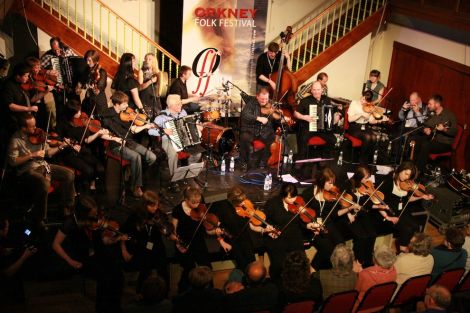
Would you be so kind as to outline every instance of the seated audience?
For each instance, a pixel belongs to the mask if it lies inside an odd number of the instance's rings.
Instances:
[[[357,279],[357,274],[353,269],[353,267],[355,260],[354,252],[344,244],[338,244],[335,248],[330,258],[333,269],[321,270],[315,274],[320,280],[323,292],[323,299],[325,299],[332,294],[354,289]]]
[[[432,270],[432,275],[434,280],[440,273],[449,270],[459,268],[464,268],[466,264],[467,258],[467,253],[462,247],[465,240],[464,235],[459,229],[455,228],[448,228],[445,234],[445,239],[444,243],[432,249],[431,253],[434,258],[434,266]]]
[[[427,289],[424,301],[425,309],[424,313],[430,313],[447,312],[447,308],[451,305],[451,294],[448,289],[443,286],[439,285],[434,285]]]
[[[397,272],[397,282],[399,286],[405,282],[409,278],[426,274],[430,274],[434,264],[434,260],[431,254],[431,237],[422,233],[415,233],[415,234],[410,241],[409,248],[410,253],[401,253],[397,258],[395,264],[395,268]]]
[[[310,265],[310,261],[307,257],[304,251],[293,251],[286,256],[281,274],[280,299],[281,305],[285,306],[287,304],[312,300],[314,301],[317,307],[322,302],[322,287],[318,278],[314,277],[311,273],[312,269]]]
[[[374,254],[374,266],[366,268],[359,273],[355,288],[359,292],[358,299],[356,305],[358,305],[364,296],[367,290],[373,286],[384,283],[396,281],[397,274],[394,265],[396,258],[394,251],[390,248],[386,246],[380,246],[375,249]]]
[[[467,273],[470,269],[470,224],[466,224],[468,225],[464,228],[465,240],[464,244],[462,247],[467,253],[467,259],[465,268]]]
[[[212,283],[213,275],[211,269],[206,266],[200,266],[192,269],[189,274],[189,278],[190,288],[186,291],[173,299],[173,313],[185,313],[190,312],[195,313],[218,312],[222,312],[223,308],[223,294],[221,290],[213,288]]]
[[[164,313],[168,313],[172,312],[172,305],[170,301],[166,298],[167,290],[167,286],[164,279],[158,276],[151,276],[144,281],[141,292],[142,298],[139,302],[134,302],[128,305],[127,309],[123,312],[130,313],[149,313],[153,312]]]

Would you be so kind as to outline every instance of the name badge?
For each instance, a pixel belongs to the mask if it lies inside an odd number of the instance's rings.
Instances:
[[[398,210],[401,211],[403,208],[402,202],[400,202],[398,206]]]
[[[365,129],[365,124],[362,124],[361,126],[361,130],[364,131]]]
[[[146,249],[151,250],[153,249],[154,244],[155,243],[148,241],[146,245]]]

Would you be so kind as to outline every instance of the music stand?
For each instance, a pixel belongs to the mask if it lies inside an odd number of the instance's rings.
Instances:
[[[187,166],[179,167],[176,170],[173,175],[171,179],[171,182],[175,182],[189,178],[196,177],[200,174],[204,167],[204,162],[200,162],[198,163],[194,163]]]

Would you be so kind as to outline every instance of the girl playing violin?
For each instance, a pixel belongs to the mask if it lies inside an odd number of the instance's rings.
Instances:
[[[172,221],[176,234],[179,239],[176,244],[178,254],[177,256],[183,269],[183,272],[178,287],[179,292],[185,291],[189,286],[188,276],[191,269],[197,266],[211,266],[208,256],[209,255],[205,241],[205,230],[201,222],[202,215],[198,213],[199,207],[202,203],[202,194],[199,188],[189,187],[183,191],[183,201],[173,209],[172,216]]]
[[[381,235],[396,232],[401,252],[408,252],[408,244],[414,233],[419,230],[420,226],[411,214],[416,208],[417,200],[432,200],[434,195],[426,194],[419,195],[411,190],[406,190],[407,182],[410,182],[417,177],[417,167],[410,161],[406,161],[399,165],[393,174],[387,177],[381,189],[387,200],[387,205],[377,205],[378,210],[373,215],[373,222],[376,229],[377,233]]]
[[[158,275],[165,279],[166,283],[169,284],[169,276],[167,260],[163,237],[168,237],[173,235],[173,227],[171,227],[171,231],[167,232],[163,228],[169,228],[170,223],[165,213],[161,211],[159,207],[160,201],[159,195],[152,191],[147,190],[144,193],[135,213],[130,216],[123,227],[123,231],[131,237],[131,241],[121,242],[121,250],[124,261],[129,263],[130,267],[139,270],[136,289],[137,294],[141,294],[144,281],[149,277],[153,269],[157,270]]]
[[[313,188],[308,188],[302,193],[302,197],[307,200],[312,199],[309,206],[316,211],[317,220],[313,228],[316,233],[313,243],[318,252],[312,261],[312,267],[318,270],[320,269],[331,268],[330,256],[336,245],[345,241],[342,233],[335,224],[341,211],[341,215],[351,210],[349,208],[341,210],[341,205],[337,205],[334,212],[331,212],[336,202],[335,197],[336,194],[342,194],[337,189],[334,184],[336,176],[331,169],[327,167],[317,173]]]
[[[297,201],[298,193],[296,186],[291,183],[282,185],[279,195],[268,200],[264,208],[267,223],[271,225],[278,225],[283,228],[281,233],[276,237],[272,232],[269,236],[265,236],[265,243],[271,264],[269,271],[271,278],[276,279],[280,278],[281,271],[285,256],[290,252],[295,251],[304,251],[303,236],[302,229],[314,229],[314,222],[306,224],[298,218],[292,219],[296,214],[288,210],[288,206],[293,204]]]
[[[241,206],[244,201],[247,200],[247,196],[241,187],[237,186],[230,189],[227,194],[227,200],[225,200],[213,203],[212,211],[218,218],[220,222],[220,226],[228,232],[232,238],[228,238],[221,236],[218,239],[221,245],[230,244],[231,252],[236,262],[237,268],[244,270],[249,263],[255,261],[255,251],[250,234],[251,230],[260,233],[265,231],[265,228],[253,225],[250,221],[236,213],[236,208]],[[219,227],[215,232],[219,235],[222,235]]]
[[[76,86],[79,88],[86,88],[85,98],[83,100],[83,111],[89,115],[91,115],[94,107],[95,109],[94,113],[103,114],[108,107],[105,91],[107,83],[107,72],[100,66],[99,61],[100,56],[98,52],[94,50],[88,50],[84,56],[88,67],[84,74],[84,81]]]
[[[81,120],[85,115],[82,114],[80,101],[72,99],[67,102],[64,110],[65,120],[61,120],[58,125],[59,133],[71,143],[65,150],[62,156],[62,161],[68,166],[80,171],[86,182],[89,186],[89,190],[96,190],[96,186],[95,179],[104,173],[104,168],[98,158],[94,155],[90,146],[96,139],[101,138],[106,140],[110,139],[109,131],[103,128],[93,133],[86,127],[89,120]]]

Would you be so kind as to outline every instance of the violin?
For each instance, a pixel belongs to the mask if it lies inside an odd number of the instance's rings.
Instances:
[[[147,115],[143,113],[137,113],[131,108],[129,107],[125,110],[120,112],[120,117],[121,121],[126,122],[130,122],[134,121],[135,126],[142,126],[149,123]]]
[[[297,197],[293,204],[288,204],[288,209],[291,213],[295,214],[299,214],[300,217],[303,222],[307,223],[316,222],[316,212],[312,209],[308,207],[305,207],[305,203],[304,199],[300,196],[297,196]]]
[[[46,140],[50,147],[56,147],[65,141],[55,132],[48,133],[39,128],[36,128],[33,134],[28,134],[28,139],[31,144],[36,145],[41,145],[46,143]]]
[[[248,218],[250,223],[255,226],[259,226],[263,225],[265,226],[269,226],[269,225],[266,221],[266,216],[262,211],[254,209],[254,205],[249,199],[245,199],[240,205],[235,208],[237,214],[242,217],[244,218]],[[278,236],[281,234],[279,230],[275,229],[274,229],[273,233],[274,233]]]
[[[89,80],[89,85],[97,85],[101,77],[100,75],[101,65],[97,63],[96,63],[90,71]]]
[[[368,195],[373,203],[374,204],[379,204],[386,205],[384,202],[384,194],[380,191],[376,189],[374,185],[371,181],[367,181],[366,183],[362,183],[360,187],[358,188],[358,192],[363,195]]]
[[[270,101],[266,104],[261,106],[261,114],[264,116],[268,117],[272,116],[275,120],[280,120],[281,118],[281,113],[279,109],[275,109]]]
[[[362,108],[364,112],[371,114],[377,120],[381,120],[384,116],[386,109],[382,107],[379,106],[382,101],[388,96],[393,89],[394,88],[390,88],[390,89],[382,98],[379,102],[375,104],[370,102],[366,102],[362,104]]]
[[[120,227],[119,223],[117,221],[102,217],[103,218],[98,218],[97,220],[92,222],[90,226],[90,229],[95,230],[103,230],[103,236],[106,237],[115,237],[116,235],[121,236],[125,236],[127,235],[119,231]],[[127,240],[129,240],[132,238],[129,236],[127,236]]]
[[[333,201],[337,201],[339,199],[340,204],[342,208],[347,208],[355,204],[358,204],[353,201],[353,196],[347,193],[342,194],[338,187],[334,186],[329,190],[323,190],[323,196],[325,200],[329,202]]]
[[[220,224],[220,222],[218,218],[215,214],[211,213],[207,213],[204,219],[203,225],[206,230],[208,231],[212,231],[217,229],[217,228],[221,230],[222,232],[223,237],[224,235],[230,238],[232,237],[230,233],[229,233],[223,228],[219,226]]]
[[[193,220],[198,222],[202,220],[208,209],[205,204],[201,203],[200,202],[199,206],[193,209],[191,209],[190,214],[190,216]]]
[[[57,85],[57,76],[53,75],[47,74],[47,70],[42,69],[37,73],[31,73],[29,78],[27,82],[23,84],[21,84],[21,88],[25,91],[29,91],[33,89],[41,92],[45,92],[49,91],[48,86],[52,86],[54,90],[55,89]]]
[[[413,190],[413,195],[415,195],[417,197],[421,197],[424,195],[428,195],[428,194],[424,185],[417,183],[416,183],[412,180],[408,180],[404,181],[401,181],[399,185],[401,189],[405,191],[409,191]]]
[[[90,119],[86,113],[82,111],[80,117],[76,118],[74,117],[72,121],[72,125],[75,127],[88,127],[88,131],[89,130],[93,133],[95,133],[102,129],[100,121],[96,119],[92,118]]]

